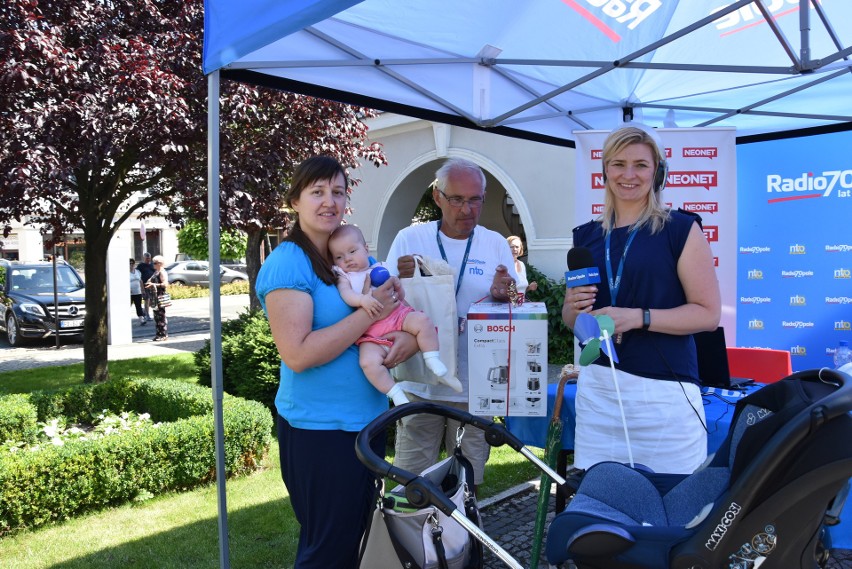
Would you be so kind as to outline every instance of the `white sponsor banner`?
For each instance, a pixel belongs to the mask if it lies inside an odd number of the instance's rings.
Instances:
[[[681,208],[701,216],[704,232],[712,248],[722,295],[722,316],[720,325],[725,326],[727,345],[736,345],[737,213],[736,131],[732,128],[664,128],[655,130],[662,141],[669,165],[666,186],[662,194],[663,201],[673,208]],[[604,200],[604,185],[601,160],[603,144],[610,131],[575,131],[577,155],[576,169],[575,226],[598,218],[602,212]]]

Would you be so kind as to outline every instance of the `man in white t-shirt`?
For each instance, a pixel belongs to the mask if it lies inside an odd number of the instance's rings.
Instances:
[[[412,401],[426,400],[468,411],[468,371],[466,315],[471,304],[482,299],[508,302],[508,285],[516,280],[512,254],[504,236],[478,225],[485,197],[485,177],[478,165],[463,159],[448,159],[438,171],[432,186],[433,199],[442,212],[441,220],[402,229],[392,243],[387,259],[388,268],[402,278],[412,277],[415,265],[412,255],[416,254],[446,261],[453,270],[456,281],[456,300],[459,319],[458,338],[457,376],[464,388],[460,394],[443,385],[403,382],[402,386]],[[458,422],[429,414],[419,414],[404,418],[396,433],[395,466],[417,474],[437,461],[442,439],[450,453],[454,447]],[[475,484],[481,484],[490,448],[484,440],[484,433],[478,429],[468,429],[462,440],[462,452],[473,464]]]

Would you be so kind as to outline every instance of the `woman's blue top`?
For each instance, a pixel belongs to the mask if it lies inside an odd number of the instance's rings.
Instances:
[[[301,429],[359,431],[368,423],[388,408],[388,399],[368,382],[360,367],[358,348],[354,344],[328,363],[296,373],[283,362],[280,369],[280,383],[275,400],[276,409],[293,427]],[[313,305],[312,331],[333,325],[350,314],[355,310],[344,303],[335,285],[327,285],[314,273],[309,258],[297,244],[284,241],[265,260],[258,275],[256,289],[261,304],[269,317],[265,300],[267,294],[276,289],[294,289],[310,295]]]
[[[671,210],[669,220],[661,231],[653,235],[645,228],[639,230],[629,247],[616,300],[616,307],[663,309],[678,307],[686,303],[686,296],[677,273],[677,266],[696,216]],[[622,334],[622,343],[614,346],[619,362],[615,367],[629,373],[648,378],[699,383],[695,345],[691,335],[673,335],[637,329]],[[593,221],[577,227],[573,230],[574,246],[588,247],[601,274],[594,310],[612,305],[608,281],[609,276],[605,259],[605,239],[601,222]],[[612,229],[611,242],[611,266],[616,273],[629,235],[629,227]],[[609,359],[603,354],[594,364],[609,366]]]

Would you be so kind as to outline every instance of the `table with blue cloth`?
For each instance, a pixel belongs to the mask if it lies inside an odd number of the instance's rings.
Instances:
[[[737,401],[764,386],[759,383],[736,389],[728,389],[709,387],[702,387],[702,396],[707,424],[707,454],[713,454],[724,441],[728,432]],[[547,417],[506,417],[506,427],[527,446],[545,448],[548,428],[553,411],[556,396],[557,384],[550,384],[548,388]],[[577,386],[575,382],[564,386],[563,401],[560,414],[563,426],[560,455],[556,466],[557,473],[564,476],[567,469],[567,456],[574,447],[574,431],[576,424],[576,414],[575,403]],[[852,520],[841,517],[841,524],[828,527],[831,548],[848,549],[852,548]],[[564,500],[557,495],[556,512],[561,511],[564,506]]]
[[[726,437],[737,401],[760,388],[763,384],[755,384],[742,389],[732,390],[717,388],[701,388],[708,433],[708,454],[715,452]],[[549,384],[548,390],[547,417],[506,417],[507,428],[526,445],[541,448],[545,447],[549,422],[552,415],[556,394],[557,384]],[[574,447],[574,431],[576,424],[575,400],[577,387],[575,383],[565,384],[561,414],[563,427],[561,448],[565,451],[572,451]]]

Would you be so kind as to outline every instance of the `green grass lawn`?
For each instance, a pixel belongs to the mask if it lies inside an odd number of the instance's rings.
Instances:
[[[217,487],[211,485],[194,491],[166,494],[144,501],[116,507],[76,519],[30,531],[22,531],[0,538],[0,567],[20,569],[112,569],[116,568],[205,569],[219,566]],[[285,568],[293,566],[298,530],[280,474],[277,444],[275,440],[261,470],[250,476],[230,480],[226,483],[230,558],[231,565],[236,568]],[[485,482],[479,489],[480,498],[485,498],[538,476],[538,471],[519,454],[507,447],[494,448],[486,468]],[[83,379],[83,364],[0,373],[0,393],[25,392],[36,389],[54,389],[79,384]],[[191,382],[195,381],[192,354],[114,361],[109,363],[111,377],[147,376],[156,368],[156,375]]]

